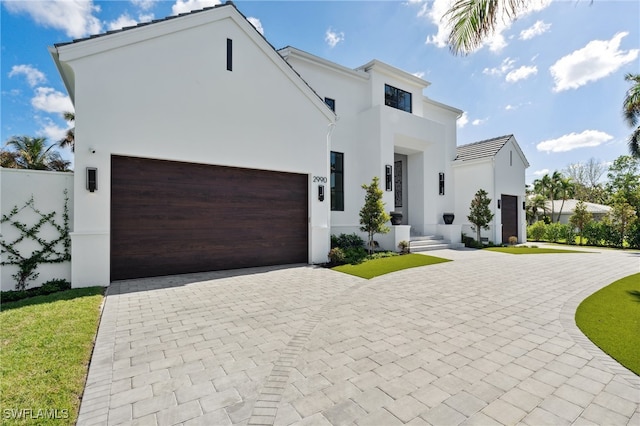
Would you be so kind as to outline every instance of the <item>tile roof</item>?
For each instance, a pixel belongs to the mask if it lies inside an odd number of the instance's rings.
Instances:
[[[579,202],[579,200],[573,199],[564,200],[564,206],[562,200],[553,200],[553,208],[556,214],[559,213],[561,206],[563,214],[573,214],[577,205]],[[593,214],[608,214],[612,209],[610,206],[587,202],[584,203],[586,207],[587,211]],[[551,207],[551,201],[546,201],[546,207],[550,213]]]
[[[484,158],[493,158],[512,137],[514,136],[511,134],[481,141],[469,144],[463,145],[457,147],[457,154],[455,160],[462,161],[466,161]]]

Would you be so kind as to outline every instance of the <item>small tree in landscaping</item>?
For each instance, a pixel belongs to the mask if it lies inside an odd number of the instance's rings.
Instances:
[[[573,214],[569,220],[571,225],[578,229],[579,239],[579,245],[583,245],[583,236],[584,230],[586,226],[592,219],[591,213],[587,211],[586,203],[580,201],[576,206]]]
[[[481,244],[481,228],[486,230],[490,229],[488,225],[492,220],[494,216],[489,207],[492,200],[488,198],[488,194],[484,189],[479,189],[476,193],[474,198],[472,199],[470,207],[470,213],[467,218],[474,225],[472,228],[476,233],[477,238],[476,240],[478,244]]]
[[[360,212],[360,230],[367,233],[368,237],[367,245],[370,254],[373,252],[374,242],[373,238],[376,233],[386,234],[390,229],[384,224],[390,220],[390,215],[385,212],[385,204],[382,200],[383,192],[379,187],[379,177],[374,177],[370,185],[363,184],[362,187],[366,192],[365,197],[365,203]]]

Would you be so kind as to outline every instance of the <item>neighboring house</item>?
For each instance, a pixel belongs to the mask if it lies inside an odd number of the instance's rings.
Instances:
[[[494,214],[489,231],[483,230],[481,236],[496,244],[507,243],[512,235],[518,238],[518,242],[526,242],[526,213],[523,206],[526,199],[525,169],[530,165],[513,135],[507,135],[457,147],[457,157],[453,164],[456,187],[455,202],[456,208],[455,213],[456,219],[462,226],[462,232],[470,236],[475,235],[467,218],[471,201],[478,189],[484,189],[492,201],[491,208]]]
[[[54,46],[50,50],[76,109],[74,223],[72,237],[72,281],[74,286],[108,285],[112,280],[264,265],[327,262],[330,234],[357,232],[365,192],[360,186],[379,176],[388,210],[403,213],[402,225],[394,226],[391,233],[378,239],[382,247],[395,250],[398,241],[415,235],[438,234],[459,242],[461,225],[444,225],[442,213],[458,210],[454,172],[456,165],[456,121],[462,111],[424,97],[422,92],[430,83],[376,60],[352,70],[291,47],[276,51],[231,3]]]
[[[554,213],[553,221],[557,222],[560,217],[559,223],[565,224],[569,223],[569,218],[574,214],[576,206],[581,200],[571,199],[566,199],[563,205],[563,200],[553,200],[553,215]],[[594,221],[601,221],[605,216],[609,214],[612,209],[610,206],[587,202],[584,202],[587,210],[591,214]],[[552,213],[552,203],[550,200],[546,202],[546,212],[550,217]],[[540,209],[539,213],[542,215],[543,213]]]

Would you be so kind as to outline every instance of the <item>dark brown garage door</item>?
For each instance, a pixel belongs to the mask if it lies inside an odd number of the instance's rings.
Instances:
[[[307,263],[308,257],[308,175],[146,159],[112,156],[111,201],[111,279],[115,280],[248,267],[294,263]]]
[[[511,236],[519,237],[518,230],[518,219],[517,200],[517,196],[506,195],[502,194],[501,202],[502,238],[502,243],[508,243]]]

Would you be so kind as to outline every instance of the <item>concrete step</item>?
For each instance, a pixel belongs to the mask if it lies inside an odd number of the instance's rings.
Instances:
[[[437,250],[446,249],[459,249],[464,247],[464,244],[460,243],[452,243],[440,236],[412,236],[410,243],[410,252],[417,252]]]

